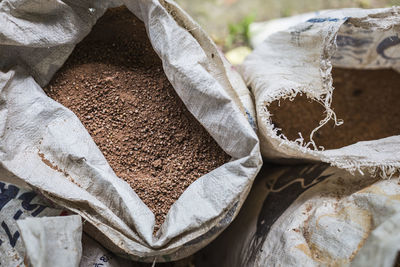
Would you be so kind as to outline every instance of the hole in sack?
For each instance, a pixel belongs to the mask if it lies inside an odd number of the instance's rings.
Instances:
[[[317,147],[322,146],[326,149],[340,148],[361,141],[374,140],[400,134],[400,74],[392,69],[370,70],[362,70],[338,68],[334,68],[332,72],[334,90],[331,107],[339,119],[343,119],[343,124],[336,127],[332,119],[314,134],[313,139]],[[297,95],[293,101],[283,100],[273,102],[268,108],[272,115],[271,120],[274,125],[278,125],[282,132],[288,139],[293,141],[299,138],[299,131],[302,135],[305,143],[309,142],[311,133],[325,117],[325,108],[320,104],[308,98],[304,95]]]
[[[223,151],[209,134],[187,109],[164,74],[161,61],[153,49],[147,36],[144,24],[125,8],[109,9],[99,20],[85,39],[79,43],[62,68],[57,72],[48,86],[44,88],[47,95],[67,107],[76,114],[88,131],[118,177],[126,181],[156,216],[155,232],[161,226],[169,209],[189,185],[203,175],[229,161],[230,157]]]

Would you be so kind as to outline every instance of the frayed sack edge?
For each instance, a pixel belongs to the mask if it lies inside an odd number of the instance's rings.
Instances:
[[[278,158],[295,162],[299,160],[314,162],[321,161],[329,163],[333,166],[344,169],[353,174],[357,172],[363,175],[367,173],[375,177],[378,176],[384,179],[389,179],[396,175],[400,175],[400,161],[394,161],[389,162],[386,160],[378,162],[373,160],[360,159],[354,156],[348,156],[344,153],[340,156],[333,156],[327,155],[326,150],[321,146],[317,146],[313,139],[313,135],[322,127],[332,119],[337,127],[344,123],[337,117],[331,106],[334,88],[333,87],[333,81],[331,72],[333,67],[332,60],[333,55],[337,51],[336,38],[341,27],[346,22],[354,19],[351,17],[344,17],[338,25],[328,30],[326,35],[323,39],[319,70],[322,86],[321,92],[318,97],[309,92],[305,86],[301,87],[273,89],[275,94],[268,94],[266,90],[260,94],[259,101],[256,101],[257,118],[260,123],[258,124],[261,143],[261,147],[268,146],[270,151],[264,151],[267,149],[262,149],[263,155],[274,160]],[[325,117],[311,133],[309,142],[305,142],[303,136],[299,132],[299,138],[293,141],[289,140],[283,133],[278,132],[282,129],[274,127],[268,107],[272,102],[287,99],[291,101],[299,94],[304,94],[310,99],[322,105],[325,109]],[[400,15],[400,7],[391,7],[393,8],[371,10],[370,13],[363,17],[356,17],[357,26],[363,28],[372,28],[382,30],[389,30],[400,26],[400,21],[395,17]],[[381,23],[374,22],[373,19],[385,18],[387,20]],[[266,138],[260,134],[260,132],[266,133]],[[398,70],[394,65],[393,69]],[[337,148],[336,151],[343,148]]]

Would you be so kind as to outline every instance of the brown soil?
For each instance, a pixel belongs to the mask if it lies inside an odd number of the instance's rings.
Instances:
[[[163,71],[161,61],[152,48],[146,33],[144,24],[126,9],[110,9],[97,23],[90,34],[77,46],[62,68],[58,71],[50,83],[44,90],[51,97],[73,111],[79,118],[101,150],[118,177],[126,180],[143,201],[156,214],[156,230],[159,228],[172,204],[176,201],[186,188],[198,178],[225,163],[230,159],[201,125],[189,112],[174,90]]]
[[[63,170],[62,170],[57,166],[53,164],[50,160],[46,159],[44,154],[40,152],[38,152],[38,154],[42,161],[44,163],[51,168],[56,171],[61,172],[59,173],[64,173]]]
[[[359,70],[335,68],[333,71],[334,91],[332,105],[338,119],[342,119],[345,123],[340,126],[335,126],[332,120],[315,133],[313,138],[317,146],[322,146],[326,149],[335,149],[361,141],[374,140],[400,134],[400,107],[398,102],[400,98],[400,74],[392,70]],[[277,101],[272,103],[268,108],[272,115],[272,121],[276,128],[281,128],[284,135],[290,140],[296,140],[299,136],[299,131],[308,143],[311,131],[318,126],[320,121],[325,118],[324,107],[318,103],[309,99],[304,95],[298,96],[293,101],[287,100],[280,100],[280,107]]]

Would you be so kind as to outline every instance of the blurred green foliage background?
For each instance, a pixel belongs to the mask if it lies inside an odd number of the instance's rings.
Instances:
[[[350,8],[350,7],[367,8],[374,8],[387,7],[395,5],[400,5],[400,0],[303,0],[174,0],[196,20],[221,48],[226,51],[239,46],[248,44],[248,25],[254,21],[264,21],[276,18],[290,16],[303,13],[325,9]]]

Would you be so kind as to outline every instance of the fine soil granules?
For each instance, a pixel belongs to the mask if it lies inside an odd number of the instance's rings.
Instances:
[[[96,143],[117,175],[128,183],[156,216],[156,230],[159,228],[172,204],[176,201],[186,188],[198,178],[227,162],[231,159],[218,145],[203,127],[188,111],[163,72],[161,61],[153,49],[147,36],[144,24],[125,8],[109,9],[94,27],[89,35],[77,46],[64,65],[56,74],[50,83],[44,90],[49,96],[70,109],[77,115]]]
[[[322,146],[326,149],[335,149],[361,141],[374,140],[400,134],[400,108],[398,102],[400,98],[400,74],[395,71],[387,69],[379,70],[361,70],[334,68],[332,73],[335,90],[333,94],[332,107],[338,119],[342,119],[344,123],[339,126],[335,126],[332,120],[316,132],[313,137],[317,146]],[[282,133],[290,140],[298,139],[300,131],[307,143],[312,130],[316,128],[321,120],[325,118],[325,108],[320,104],[304,96],[297,95],[293,101],[287,100],[281,100],[279,106],[277,101],[273,102],[268,108],[272,115],[272,121],[276,128],[281,128]]]

